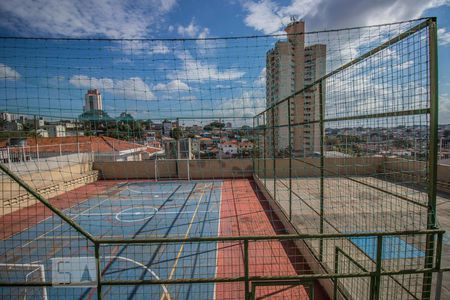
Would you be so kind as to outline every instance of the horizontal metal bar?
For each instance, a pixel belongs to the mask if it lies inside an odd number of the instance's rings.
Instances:
[[[255,236],[230,236],[208,237],[171,238],[173,237],[159,238],[155,237],[130,239],[110,238],[101,238],[96,241],[100,244],[133,244],[156,243],[169,243],[192,242],[213,242],[236,241],[242,241],[246,240],[250,241],[273,240],[290,240],[324,238],[339,238],[358,237],[381,236],[392,236],[411,235],[434,234],[444,233],[446,231],[439,229],[429,229],[425,230],[413,230],[403,231],[381,232],[342,233],[309,234],[290,234],[266,236],[261,235]]]
[[[344,121],[355,120],[363,120],[368,119],[379,118],[398,117],[403,116],[422,115],[430,113],[430,108],[426,108],[422,109],[417,109],[401,111],[390,112],[370,114],[355,116],[342,117],[326,119],[323,120],[324,123]],[[308,125],[320,123],[320,120],[313,120],[311,121],[299,122],[290,124],[291,127]],[[273,125],[266,128],[280,128],[289,127],[289,124],[282,124],[280,125]],[[261,131],[262,129],[253,129]]]
[[[102,285],[140,285],[145,284],[152,285],[166,284],[164,285],[173,284],[195,284],[221,282],[243,282],[245,279],[244,275],[239,277],[219,278],[194,278],[172,279],[159,279],[161,280],[154,279],[132,280],[103,280],[99,283]],[[286,276],[250,276],[249,281],[263,281],[286,280],[316,280],[321,279],[348,278],[369,277],[373,274],[370,272],[365,273],[346,273],[336,274],[332,273],[328,274],[306,274]],[[427,274],[439,271],[431,267],[430,269],[410,269],[381,272],[381,276],[406,275],[409,274]],[[0,286],[20,287],[21,286],[32,286],[36,287],[41,286],[62,286],[49,282],[12,282],[0,281]]]

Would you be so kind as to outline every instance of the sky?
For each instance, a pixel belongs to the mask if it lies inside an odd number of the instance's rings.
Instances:
[[[189,0],[134,0],[126,1],[104,0],[12,0],[0,2],[0,37],[96,38],[117,39],[201,39],[169,41],[148,40],[128,41],[107,40],[99,41],[80,40],[74,41],[36,40],[1,40],[0,63],[0,109],[25,111],[65,116],[81,113],[84,94],[87,88],[99,87],[103,93],[105,109],[115,115],[126,109],[138,117],[161,118],[174,116],[182,111],[189,117],[226,116],[249,118],[264,108],[265,54],[280,37],[263,37],[252,39],[224,40],[200,40],[204,38],[216,38],[234,36],[261,36],[281,33],[292,17],[305,20],[306,31],[315,31],[390,23],[430,16],[438,17],[439,51],[439,123],[450,123],[450,0],[286,0],[282,1],[268,0],[211,0],[207,1]],[[306,36],[309,43],[329,41],[329,48],[346,49],[346,53],[340,51],[337,56],[329,59],[333,67],[358,56],[374,44],[364,43],[366,37],[378,34],[381,42],[408,27],[393,25],[366,30],[356,30],[334,36],[323,34]],[[378,61],[387,59],[385,53]]]

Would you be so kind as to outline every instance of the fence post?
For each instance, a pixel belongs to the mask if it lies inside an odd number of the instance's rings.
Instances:
[[[264,136],[263,143],[263,154],[264,170],[263,174],[264,178],[264,185],[267,190],[267,167],[266,160],[267,142],[266,144],[267,136],[267,131],[266,133],[267,127],[267,122],[266,113],[263,113],[263,122],[264,126],[263,135]]]
[[[323,234],[324,232],[324,118],[323,113],[324,115],[323,94],[323,81],[320,81],[319,86],[319,120],[320,142],[320,233]],[[321,262],[323,258],[323,238],[320,238],[319,245],[319,258]]]
[[[429,35],[429,75],[430,79],[429,83],[430,105],[429,150],[428,173],[429,171],[428,192],[427,230],[436,228],[436,192],[437,170],[437,159],[438,137],[437,133],[438,129],[438,78],[437,43],[437,31],[436,18],[431,18],[428,25]],[[426,234],[426,245],[424,269],[432,268],[434,257],[434,234]],[[425,273],[423,277],[422,290],[422,299],[429,299],[431,295],[432,273]]]
[[[379,235],[377,237],[376,259],[375,261],[376,265],[376,269],[374,273],[373,272],[371,276],[370,289],[370,300],[376,300],[380,299],[381,278],[382,260],[382,250],[383,236]]]
[[[37,143],[36,146],[36,156],[38,163],[40,160],[39,150],[39,146]]]
[[[100,300],[102,299],[102,293],[101,274],[100,255],[100,244],[99,242],[95,242],[94,246],[96,266],[96,271],[97,277],[96,275],[97,285],[97,299]]]
[[[335,247],[334,260],[334,274],[337,275],[339,271],[339,252],[337,247]],[[337,299],[338,287],[338,277],[335,277],[333,281],[334,281],[333,294],[333,300],[335,300]]]
[[[59,156],[62,156],[62,146],[63,145],[59,144]]]
[[[443,241],[443,233],[438,233],[437,243],[436,254],[435,268],[437,271],[437,275],[435,291],[435,300],[440,300],[441,298],[442,283],[443,277],[443,271],[439,269],[441,269],[441,260]]]
[[[292,144],[291,135],[291,99],[288,99],[287,103],[288,107],[288,143],[289,163],[289,213],[289,221],[292,221],[292,147],[291,142]]]
[[[244,267],[245,287],[245,298],[246,300],[250,300],[250,293],[249,270],[249,264],[248,245],[248,240],[246,239],[244,239]]]
[[[22,161],[25,162],[26,160],[26,152],[24,144],[22,147]]]
[[[8,168],[11,169],[11,155],[9,145],[7,148],[7,154],[8,164]]]
[[[275,142],[275,120],[274,111],[275,107],[273,107],[271,111],[272,129],[272,154],[273,164],[272,162],[273,168],[273,197],[274,201],[277,201],[276,192],[276,176],[277,172],[276,167],[276,161]]]

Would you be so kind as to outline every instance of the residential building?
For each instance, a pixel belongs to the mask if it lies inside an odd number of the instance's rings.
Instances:
[[[64,125],[54,124],[56,125],[49,125],[45,126],[46,131],[47,130],[49,138],[50,137],[65,137],[66,135],[66,129]]]
[[[219,154],[221,157],[224,156],[232,156],[238,154],[238,146],[237,141],[225,141],[223,142],[218,144]]]
[[[171,121],[165,120],[162,123],[162,136],[169,137],[170,137],[173,125]]]
[[[22,131],[23,129],[23,124],[15,120],[12,121],[7,123],[3,125],[3,130],[8,131]]]
[[[25,120],[25,122],[26,124],[31,126],[36,129],[43,127],[45,124],[45,122],[43,118],[41,117],[33,117]]]
[[[88,90],[88,91],[85,95],[85,100],[84,111],[87,112],[97,110],[102,110],[102,97],[98,89],[91,89],[93,90]]]
[[[304,90],[305,85],[309,85],[326,73],[326,45],[312,45],[305,48],[304,33],[305,25],[303,21],[296,21],[289,24],[285,29],[288,36],[287,41],[278,41],[273,48],[267,52],[266,59],[266,106],[269,110],[265,116],[265,122],[273,133],[268,135],[266,149],[274,149],[276,156],[289,150],[289,133],[291,140],[291,151],[298,155],[307,155],[320,150],[320,139],[319,124],[311,124],[292,126],[290,133],[288,126],[290,118],[291,124],[300,124],[319,119],[319,92],[317,87],[306,90],[277,105],[274,105],[298,91]],[[268,151],[266,155],[272,156],[274,152]]]

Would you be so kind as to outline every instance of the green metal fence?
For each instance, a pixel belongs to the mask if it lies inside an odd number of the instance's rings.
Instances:
[[[103,84],[113,96],[114,109],[149,114],[153,120],[174,120],[200,126],[218,119],[220,123],[231,119],[256,145],[252,152],[252,175],[240,170],[223,170],[222,174],[242,173],[237,178],[253,176],[256,192],[264,195],[270,205],[264,212],[279,219],[287,233],[260,235],[218,236],[111,236],[94,234],[55,202],[44,197],[31,183],[38,181],[30,169],[12,172],[10,158],[0,164],[5,197],[7,189],[19,191],[34,200],[19,205],[28,215],[24,222],[34,225],[39,224],[38,217],[46,217],[55,226],[50,228],[33,227],[34,232],[19,231],[10,239],[3,239],[0,283],[3,295],[13,298],[32,296],[46,298],[48,288],[57,288],[36,263],[41,257],[22,244],[55,230],[55,235],[42,239],[37,247],[49,253],[58,247],[69,254],[87,253],[95,258],[96,278],[85,282],[90,288],[83,296],[97,299],[131,297],[140,286],[157,286],[144,297],[175,298],[180,290],[196,288],[195,296],[202,298],[208,284],[220,285],[222,299],[256,299],[264,292],[270,298],[273,286],[292,288],[291,298],[324,296],[335,299],[429,299],[439,296],[443,272],[450,271],[449,267],[442,265],[444,231],[439,228],[436,209],[437,117],[437,55],[436,18],[423,19],[378,26],[273,36],[183,40],[127,40],[5,39],[4,57],[17,56],[12,50],[19,50],[22,58],[41,58],[31,52],[36,48],[51,51],[43,55],[45,75],[33,74],[40,67],[30,66],[28,78],[44,80],[49,92],[68,90],[70,107],[55,108],[47,102],[50,96],[37,95],[38,106],[16,98],[3,107],[12,113],[41,115],[53,118],[74,118],[81,127],[76,129],[88,133],[113,128],[114,134],[122,134],[129,140],[138,130],[123,120],[87,122],[75,117],[81,110],[73,107],[72,90],[51,81],[69,69],[60,58],[82,63],[100,60],[108,63],[98,67],[75,66],[71,69],[120,72],[117,79],[104,78],[98,73],[87,79],[79,75],[72,83],[84,89],[87,81]],[[110,261],[123,259],[123,268],[134,269],[117,252],[118,248],[140,257],[154,252],[153,247],[168,249],[175,245],[187,259],[198,256],[200,247],[211,245],[218,249],[234,249],[228,257],[230,264],[222,273],[169,274],[162,278],[131,273],[116,279]],[[176,81],[177,87],[164,86],[169,103],[141,107],[137,98],[129,99],[130,93],[154,101],[151,91],[135,77],[129,78],[127,70],[159,76],[175,71],[175,63],[183,57],[184,69],[173,77],[193,85],[207,81],[207,87],[186,88]],[[280,67],[286,45],[304,57],[305,71],[300,78],[280,79],[291,72]],[[172,179],[190,180],[190,158],[179,157],[175,150],[174,160],[186,167],[187,176],[181,177],[178,168]],[[20,92],[37,87],[39,82],[5,87],[5,99],[12,99],[8,91]],[[150,50],[158,54],[172,53],[173,57],[166,59],[142,58],[143,52]],[[209,65],[189,55],[195,50],[214,63]],[[224,62],[235,67],[224,74],[217,66]],[[159,180],[156,160],[148,177]],[[200,109],[188,99],[197,89]],[[168,273],[169,267],[162,256],[159,270]],[[114,65],[128,60],[138,64],[126,67]],[[35,200],[46,207],[41,211],[32,207]],[[217,261],[205,260],[206,268],[216,267]],[[5,219],[5,227],[15,227],[14,219]],[[235,93],[240,103],[225,103]],[[61,297],[69,298],[77,296],[68,289]],[[231,78],[237,81],[223,87],[220,83]],[[225,158],[202,157],[206,159],[219,159],[224,167]],[[114,162],[115,171],[122,172],[121,165]],[[242,88],[250,83],[252,94]],[[279,88],[284,91],[268,101]],[[117,49],[131,56],[124,59]],[[146,275],[150,265],[141,265]],[[105,199],[99,191],[98,204]],[[290,264],[280,264],[288,256]],[[8,136],[17,137],[17,132],[11,131]],[[28,264],[16,262],[25,257]],[[241,153],[237,160],[249,157]],[[78,241],[73,250],[71,240]],[[64,195],[59,200],[72,200]],[[145,121],[141,115],[135,122]],[[195,191],[195,184],[187,198]],[[259,79],[267,80],[262,86]]]

